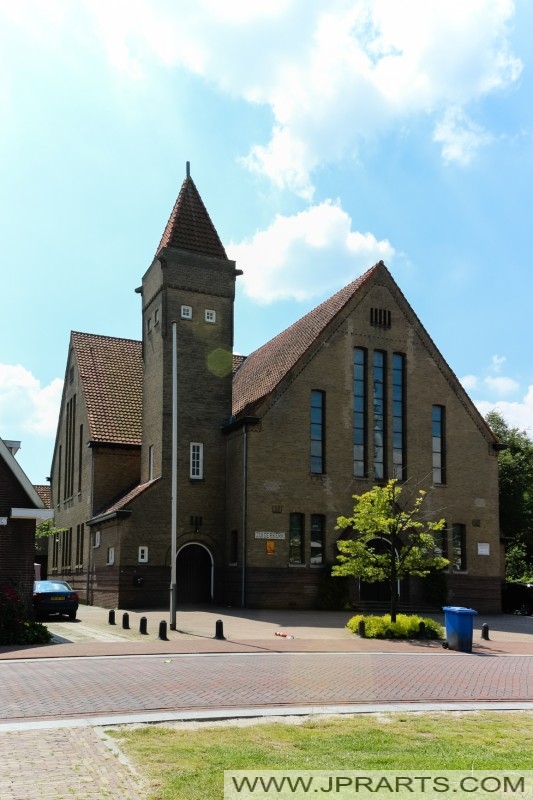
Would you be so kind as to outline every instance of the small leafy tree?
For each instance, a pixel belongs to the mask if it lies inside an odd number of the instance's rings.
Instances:
[[[35,537],[37,546],[40,540],[53,536],[66,531],[66,528],[58,528],[54,526],[54,520],[50,519],[46,519],[40,523],[36,527],[36,532]]]
[[[396,622],[397,604],[397,582],[410,575],[424,577],[433,569],[441,569],[448,565],[448,560],[438,555],[436,551],[434,533],[443,529],[445,525],[444,519],[433,521],[423,518],[422,508],[426,492],[421,489],[409,508],[402,508],[399,504],[402,489],[394,478],[384,486],[375,486],[363,495],[354,495],[354,508],[352,517],[338,517],[336,529],[350,532],[350,538],[337,541],[338,552],[337,559],[338,563],[331,569],[334,576],[352,575],[370,583],[386,580],[390,586],[390,614],[392,622]],[[375,546],[376,540],[380,546]]]

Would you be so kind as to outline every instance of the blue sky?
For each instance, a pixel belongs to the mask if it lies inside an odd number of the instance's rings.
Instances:
[[[140,302],[135,290],[152,259],[190,161],[191,173],[229,254],[243,271],[236,302],[235,351],[248,354],[382,258],[417,314],[482,413],[497,407],[510,424],[533,432],[533,357],[530,348],[533,287],[530,248],[533,182],[533,4],[528,0],[235,0],[0,0],[0,247],[3,287],[0,321],[0,437],[23,441],[17,459],[32,482],[43,483],[49,474],[70,330],[140,339]]]

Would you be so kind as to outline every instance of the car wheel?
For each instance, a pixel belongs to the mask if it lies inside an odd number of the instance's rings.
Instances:
[[[70,621],[75,621],[76,619],[76,611],[72,611],[74,612],[69,612],[68,617]]]

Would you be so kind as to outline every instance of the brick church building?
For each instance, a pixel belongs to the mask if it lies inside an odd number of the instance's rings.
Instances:
[[[442,578],[443,594],[438,600],[487,612],[499,612],[502,560],[499,531],[497,441],[434,344],[382,261],[245,358],[233,354],[235,288],[241,272],[229,258],[188,171],[156,252],[138,290],[142,306],[142,341],[71,332],[51,477],[55,526],[66,529],[50,543],[48,574],[69,580],[86,602],[112,608],[143,608],[168,605],[170,581],[175,576],[177,603],[208,603],[254,607],[317,607],[339,579],[329,577],[336,554],[336,517],[351,514],[353,497],[394,476],[409,490],[427,489],[425,509],[435,519],[446,518],[446,530],[439,545],[451,564]],[[400,585],[400,603],[428,605],[428,582],[411,579]],[[349,588],[354,602],[382,599],[386,587],[354,581]]]

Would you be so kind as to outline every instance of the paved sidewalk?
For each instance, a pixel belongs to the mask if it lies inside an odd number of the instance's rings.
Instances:
[[[54,728],[39,730],[14,731],[0,735],[0,800],[143,800],[146,796],[146,787],[141,777],[101,729],[93,727],[80,728]]]
[[[55,637],[55,643],[47,646],[17,647],[0,647],[0,659],[149,654],[270,651],[279,652],[443,652],[440,642],[409,642],[362,639],[350,633],[345,626],[351,612],[238,610],[220,608],[178,609],[176,631],[170,631],[168,610],[114,611],[115,625],[109,625],[109,610],[96,607],[80,606],[76,623],[65,620],[46,623]],[[516,615],[477,615],[474,619],[473,652],[480,654],[533,654],[533,618]],[[166,623],[167,642],[159,638],[160,625]],[[482,639],[481,628],[486,623],[489,627],[489,640]],[[224,639],[216,639],[217,623],[221,624]],[[147,635],[139,633],[142,618],[146,620]],[[431,617],[444,624],[444,616],[436,614]],[[124,614],[129,627],[124,629]]]

